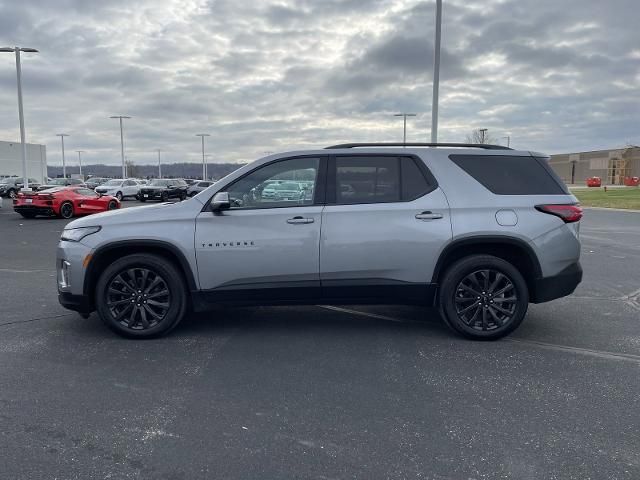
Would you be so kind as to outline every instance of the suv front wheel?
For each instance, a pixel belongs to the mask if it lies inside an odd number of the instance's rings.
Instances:
[[[445,272],[439,295],[439,303],[442,315],[448,326],[458,333],[468,338],[483,340],[493,340],[506,336],[517,328],[523,320],[528,308],[529,297],[527,285],[521,273],[510,263],[502,259],[488,255],[473,255],[457,261]]]
[[[152,338],[166,334],[178,324],[185,314],[187,307],[187,292],[182,281],[182,275],[172,263],[158,256],[147,254],[134,254],[122,258],[109,265],[100,276],[96,288],[96,309],[101,319],[110,329],[123,336],[133,338]]]

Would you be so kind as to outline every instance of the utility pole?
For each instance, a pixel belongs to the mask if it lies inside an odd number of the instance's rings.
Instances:
[[[505,136],[501,138],[506,139],[507,139],[507,147],[510,147],[510,136]]]
[[[403,125],[404,123],[403,132],[403,144],[406,144],[406,140],[407,122],[407,117],[414,117],[418,115],[414,113],[397,113],[399,114],[394,114],[395,117],[403,117]]]
[[[86,152],[84,151],[79,150],[75,152],[79,153],[78,154],[79,164],[79,174],[81,178],[82,176],[82,165],[81,154]]]
[[[123,128],[123,119],[129,119],[132,117],[128,116],[112,116],[109,118],[115,119],[119,119],[120,130],[121,142],[121,149],[122,171],[122,179],[126,179],[126,173],[125,158],[124,151]]]
[[[21,154],[23,178],[23,185],[22,189],[26,191],[29,187],[29,181],[27,172],[26,153],[26,147],[23,106],[21,72],[21,60],[20,56],[21,52],[37,53],[38,50],[31,48],[23,48],[15,46],[17,47],[4,47],[0,48],[0,52],[14,52],[15,56],[17,79],[17,89],[19,113],[19,120],[21,143]]]
[[[201,137],[202,145],[202,158],[203,166],[202,181],[206,180],[206,171],[205,154],[204,137],[209,136],[211,136],[208,134],[198,134],[194,135],[197,136]]]
[[[481,135],[480,139],[480,143],[483,144],[485,143],[485,135],[488,130],[487,128],[481,128],[483,129],[479,129],[480,135]]]
[[[438,131],[438,111],[439,89],[440,58],[441,42],[442,7],[442,0],[436,0],[436,24],[434,50],[434,61],[433,84],[432,111],[431,134],[431,143],[437,143]]]
[[[64,137],[66,136],[70,136],[70,135],[62,133],[58,134],[55,135],[61,137],[62,153],[63,176],[63,178],[67,178],[66,175],[65,151],[64,144]]]
[[[161,163],[161,150],[159,149],[157,149],[158,159],[158,178],[162,178]]]

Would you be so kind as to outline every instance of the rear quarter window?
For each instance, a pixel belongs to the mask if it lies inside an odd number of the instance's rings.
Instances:
[[[490,155],[450,155],[450,159],[459,167],[494,194],[503,195],[565,195],[569,193],[566,187],[544,160],[530,156]]]

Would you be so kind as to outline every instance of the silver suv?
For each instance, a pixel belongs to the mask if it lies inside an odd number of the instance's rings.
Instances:
[[[439,307],[446,324],[464,337],[493,340],[511,332],[522,322],[530,302],[544,302],[570,294],[581,281],[579,225],[582,212],[575,198],[548,165],[546,155],[487,145],[436,144],[344,144],[321,150],[291,152],[268,156],[243,167],[185,202],[112,211],[72,221],[63,231],[57,254],[59,303],[86,316],[95,310],[107,326],[127,337],[142,338],[164,335],[176,326],[189,310],[203,311],[215,304],[279,305],[284,304],[412,304]],[[295,195],[266,195],[278,184],[297,185]]]

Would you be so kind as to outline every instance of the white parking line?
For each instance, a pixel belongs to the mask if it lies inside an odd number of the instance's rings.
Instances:
[[[8,269],[0,268],[0,273],[51,273],[56,274],[55,270],[28,270],[12,269]]]
[[[640,355],[636,355],[575,347],[531,340],[510,338],[504,338],[502,342],[518,343],[541,348],[564,352],[595,357],[609,360],[624,361],[636,363],[640,363]],[[317,305],[318,307],[343,313],[361,316],[399,323],[423,323],[423,322],[412,320],[406,320],[345,308],[328,305]]]

